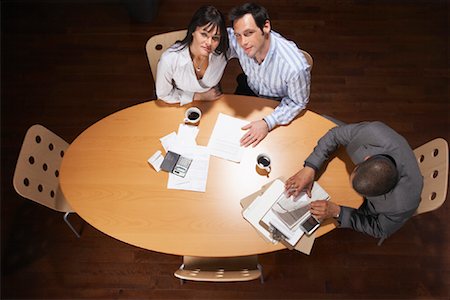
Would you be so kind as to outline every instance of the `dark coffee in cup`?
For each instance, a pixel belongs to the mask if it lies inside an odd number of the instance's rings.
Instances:
[[[262,156],[263,157],[259,157],[257,161],[258,163],[259,164],[263,166],[264,167],[268,167],[270,165],[270,161],[268,157]]]
[[[199,108],[195,107],[190,107],[185,111],[185,115],[184,122],[190,124],[197,124],[199,121],[202,115],[201,111]]]
[[[267,154],[263,153],[262,153],[257,156],[257,165],[256,163],[258,173],[262,175],[263,175],[263,173],[268,176],[268,172],[269,174],[271,171],[271,160],[270,158]]]
[[[197,120],[199,117],[200,116],[199,113],[198,113],[194,111],[195,112],[190,112],[188,116],[189,119],[192,120]]]

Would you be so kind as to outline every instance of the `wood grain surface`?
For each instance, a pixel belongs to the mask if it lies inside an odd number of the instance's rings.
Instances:
[[[376,239],[345,229],[334,230],[316,240],[310,256],[295,251],[283,250],[259,255],[266,281],[262,286],[258,281],[226,284],[190,283],[181,286],[173,274],[182,262],[181,256],[160,253],[127,244],[113,238],[85,223],[81,239],[77,239],[62,220],[62,215],[21,197],[13,190],[12,179],[15,165],[25,131],[32,125],[38,123],[48,127],[70,143],[80,134],[99,120],[127,107],[146,102],[154,97],[154,86],[145,51],[145,42],[154,34],[185,28],[195,10],[202,4],[213,4],[225,13],[244,1],[161,0],[155,21],[140,23],[130,18],[123,0],[90,1],[1,0],[1,255],[1,299],[448,299],[450,252],[449,201],[436,211],[414,217],[378,248]],[[318,1],[260,0],[269,11],[273,28],[311,54],[314,60],[309,111],[328,115],[349,123],[370,120],[383,121],[404,136],[414,148],[436,137],[442,137],[450,141],[449,121],[448,0],[383,1]],[[240,68],[236,61],[230,61],[222,80],[223,91],[233,94]],[[293,157],[300,162],[285,173],[301,167],[301,157]],[[81,219],[74,215],[73,224],[81,225]]]

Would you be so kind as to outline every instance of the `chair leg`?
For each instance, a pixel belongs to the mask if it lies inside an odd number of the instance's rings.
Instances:
[[[80,233],[78,233],[70,222],[68,218],[68,217],[70,213],[71,212],[66,212],[64,216],[64,220],[69,227],[79,239],[80,237]]]
[[[261,274],[260,280],[261,284],[265,284],[264,283],[263,268],[261,264],[258,263],[257,268],[260,270]]]

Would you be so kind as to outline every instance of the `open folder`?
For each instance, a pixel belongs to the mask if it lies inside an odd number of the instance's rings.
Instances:
[[[246,197],[240,201],[243,210],[242,212],[243,216],[267,242],[277,243],[278,241],[273,238],[268,226],[262,220],[270,209],[277,199],[275,196],[281,187],[280,182],[284,188],[283,180],[277,179],[265,185],[258,191]],[[315,232],[308,236],[308,235],[301,233],[295,242],[291,241],[281,240],[279,242],[283,243],[287,248],[296,250],[309,255],[311,251],[315,238]]]

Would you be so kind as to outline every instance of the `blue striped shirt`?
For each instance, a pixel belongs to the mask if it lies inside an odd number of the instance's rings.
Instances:
[[[232,28],[228,28],[228,33],[230,41],[230,58],[238,58],[241,66],[247,77],[247,81],[249,86],[258,96],[268,98],[282,100],[272,113],[264,118],[271,131],[275,126],[289,124],[306,106],[309,100],[310,88],[310,73],[311,67],[307,62],[301,51],[294,42],[287,40],[275,31],[271,30],[270,45],[269,50],[263,62],[259,65],[256,60],[247,56],[242,48],[237,41]]]

